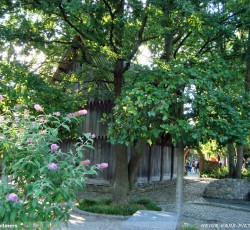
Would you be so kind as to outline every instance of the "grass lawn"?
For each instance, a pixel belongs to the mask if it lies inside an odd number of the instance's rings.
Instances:
[[[81,210],[89,212],[102,214],[117,215],[127,216],[132,215],[137,211],[140,210],[146,210],[161,211],[161,208],[156,205],[152,200],[147,199],[143,199],[132,201],[127,205],[116,205],[112,203],[112,199],[108,198],[104,198],[102,199],[83,199],[78,202],[78,208]]]

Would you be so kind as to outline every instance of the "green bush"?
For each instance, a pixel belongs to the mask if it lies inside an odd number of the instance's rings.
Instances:
[[[157,206],[154,202],[148,199],[143,199],[131,201],[128,205],[117,205],[112,203],[112,199],[108,198],[103,198],[105,199],[83,199],[79,201],[78,206],[79,209],[85,211],[95,213],[105,214],[114,215],[122,215],[124,216],[133,215],[136,211],[141,210],[150,210],[159,211],[162,209],[161,208]]]
[[[229,174],[229,172],[228,167],[221,167],[223,168],[219,168],[211,171],[204,171],[199,175],[203,178],[215,178],[219,179],[228,178]],[[248,169],[243,169],[242,172],[242,178],[245,179],[249,179],[250,181],[250,170]]]
[[[0,223],[10,224],[13,223],[17,224],[19,229],[27,225],[32,228],[34,223],[44,223],[43,228],[49,228],[50,223],[60,222],[63,221],[67,222],[70,216],[69,212],[76,198],[76,191],[84,188],[85,184],[86,175],[91,174],[97,174],[98,170],[107,167],[106,163],[90,166],[89,160],[84,160],[84,151],[88,148],[93,148],[93,135],[89,134],[83,134],[78,138],[74,147],[76,151],[64,152],[60,147],[61,141],[59,137],[60,127],[70,131],[70,127],[67,124],[73,120],[77,120],[79,116],[86,115],[87,110],[81,110],[65,117],[61,117],[59,112],[52,114],[45,114],[42,107],[37,104],[34,107],[36,116],[30,115],[28,110],[20,105],[13,109],[6,110],[4,114],[0,114],[0,148],[2,164],[5,168],[3,177],[5,178],[0,185]],[[10,175],[13,178],[12,183],[8,183],[7,179]]]
[[[243,169],[242,174],[242,178],[250,180],[250,169]]]
[[[201,172],[200,176],[203,178],[216,178],[218,179],[227,178],[229,174],[228,168],[226,167],[220,167],[222,168],[218,168],[210,171],[205,171]]]

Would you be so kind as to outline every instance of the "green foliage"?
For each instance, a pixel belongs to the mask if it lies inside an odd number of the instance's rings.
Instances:
[[[39,105],[35,105],[36,116],[30,114],[28,109],[24,107],[7,110],[0,117],[0,128],[1,132],[0,139],[0,146],[2,161],[2,167],[5,167],[3,178],[5,178],[0,185],[0,201],[1,205],[0,218],[1,222],[10,224],[13,223],[23,226],[32,225],[40,222],[44,224],[45,229],[50,222],[68,221],[69,217],[69,212],[76,197],[76,191],[84,188],[86,175],[96,174],[100,168],[98,164],[90,166],[88,162],[84,161],[84,151],[88,148],[93,148],[93,140],[89,134],[83,134],[79,136],[74,146],[75,150],[69,150],[69,152],[65,152],[60,147],[61,141],[59,137],[60,127],[70,131],[70,128],[66,123],[76,119],[80,116],[86,114],[86,111],[78,111],[72,116],[59,119],[59,114],[52,115],[44,113],[43,108]],[[7,176],[12,178],[11,184],[6,182]]]
[[[76,92],[72,93],[69,89],[73,87],[70,82],[62,84],[52,85],[48,83],[39,75],[34,73],[28,69],[28,67],[18,62],[12,62],[8,63],[2,62],[0,65],[0,93],[4,98],[0,110],[2,111],[20,104],[26,105],[32,115],[38,114],[33,110],[32,105],[39,104],[44,107],[44,111],[49,114],[59,110],[62,116],[57,118],[58,123],[58,119],[69,127],[69,129],[59,128],[59,137],[64,140],[65,139],[76,138],[79,134],[79,124],[81,120],[79,116],[78,119],[65,120],[64,116],[68,115],[73,110],[77,110],[86,104],[85,98],[80,94]],[[57,122],[53,120],[50,125],[54,126],[51,124]],[[56,119],[54,117],[50,117],[49,119]]]
[[[217,169],[209,171],[204,171],[200,173],[200,176],[203,178],[215,178],[219,179],[228,178],[229,174],[229,172],[228,167],[222,167]],[[250,170],[244,168],[242,171],[242,179],[249,179],[250,181]]]
[[[76,91],[73,93],[71,89],[75,83],[74,84],[70,82],[58,84],[56,86],[50,84],[38,74],[34,73],[35,72],[29,70],[27,66],[22,64],[19,62],[14,61],[9,63],[4,62],[0,62],[0,92],[5,98],[3,103],[1,109],[8,108],[13,108],[17,104],[24,104],[31,109],[30,105],[37,104],[43,105],[46,113],[51,113],[59,110],[62,114],[66,114],[74,110],[81,108],[86,104],[86,100],[83,95]]]
[[[204,178],[215,178],[219,179],[226,178],[228,177],[229,173],[228,167],[220,167],[222,168],[215,169],[211,171],[204,171],[200,173],[200,176]]]
[[[242,178],[250,180],[250,169],[248,168],[249,169],[244,168],[242,172]]]
[[[139,73],[131,71],[127,77],[122,99],[116,103],[120,108],[115,109],[115,122],[111,126],[110,134],[112,142],[130,144],[140,136],[151,143],[167,132],[173,136],[173,141],[184,140],[185,144],[192,145],[214,139],[222,144],[230,142],[244,143],[249,129],[249,107],[248,103],[249,95],[244,96],[243,89],[245,44],[247,40],[247,32],[249,17],[249,8],[246,0],[237,1],[233,0],[225,1],[206,1],[201,3],[189,0],[171,1],[148,1],[144,2],[131,0],[126,2],[108,1],[53,1],[45,0],[41,2],[23,0],[13,1],[1,1],[2,26],[0,28],[0,40],[8,54],[6,58],[8,63],[12,60],[17,60],[15,47],[22,47],[22,52],[26,55],[35,50],[43,53],[46,58],[38,72],[46,75],[45,79],[49,82],[51,78],[50,74],[66,50],[70,48],[71,52],[67,53],[69,61],[73,60],[77,56],[77,61],[87,63],[98,74],[98,78],[93,81],[89,90],[97,86],[100,81],[108,85],[100,76],[120,72],[124,73],[128,70],[138,53],[139,46],[144,44],[149,46],[156,67],[150,70],[138,69]],[[78,83],[87,79],[83,77],[80,81],[71,74],[70,78],[59,79],[59,83],[39,99],[36,103],[43,105],[48,104],[53,108],[58,108],[52,102],[62,101],[63,95],[61,83],[73,80]],[[81,98],[72,96],[58,105],[67,110]],[[170,54],[170,62],[164,66],[159,59],[167,49]],[[59,86],[61,94],[48,101],[52,91]],[[191,105],[185,108],[185,115],[183,119],[176,115],[183,105]],[[103,67],[98,61],[99,57],[106,59],[109,64]],[[124,65],[118,72],[115,63],[121,59]],[[121,124],[130,124],[127,129]],[[28,88],[21,92],[30,92]],[[27,95],[28,99],[36,97]],[[109,83],[114,80],[112,75]],[[63,67],[62,72],[68,72]],[[68,90],[64,94],[68,96]],[[21,95],[17,93],[16,98]],[[34,66],[34,62],[29,65]],[[121,75],[121,84],[123,79]]]
[[[204,144],[200,144],[200,146],[199,146],[202,153],[203,154],[204,154],[205,159],[211,159],[211,157],[213,157],[217,158],[218,154],[221,157],[225,156],[227,152],[226,148],[217,143],[215,140],[211,140]]]
[[[198,61],[194,66],[186,68],[179,61],[174,61],[152,69],[146,68],[135,68],[127,72],[126,84],[123,89],[123,96],[117,100],[117,104],[114,110],[114,122],[110,124],[110,137],[112,142],[118,141],[120,143],[130,144],[138,138],[142,138],[151,143],[157,139],[163,134],[167,133],[171,135],[174,142],[182,141],[187,145],[198,145],[199,142],[205,143],[211,139],[215,140],[219,143],[224,144],[230,141],[244,144],[249,133],[249,106],[247,102],[249,96],[245,96],[243,84],[236,94],[233,83],[237,77],[235,72],[229,70],[227,63],[220,59],[216,59]],[[184,104],[184,116],[178,116],[182,113],[178,112]],[[229,95],[228,92],[235,92]]]
[[[136,211],[141,210],[149,210],[160,211],[161,209],[152,201],[148,199],[143,199],[131,201],[128,205],[118,205],[112,204],[112,199],[106,198],[102,198],[104,199],[83,199],[79,201],[78,206],[80,210],[88,211],[89,212],[105,214],[114,215],[122,215],[124,216],[133,215]]]

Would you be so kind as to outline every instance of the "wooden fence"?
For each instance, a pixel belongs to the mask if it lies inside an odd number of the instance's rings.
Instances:
[[[94,143],[95,150],[86,149],[85,155],[83,160],[88,159],[94,164],[105,162],[109,164],[109,167],[101,172],[98,176],[90,176],[89,182],[97,184],[113,184],[115,177],[115,146],[107,141],[107,123],[103,123],[100,121],[102,117],[103,113],[110,114],[112,109],[113,103],[110,101],[91,101],[87,104],[86,108],[88,111],[85,121],[81,124],[81,128],[82,132],[95,134],[96,136]],[[136,183],[143,183],[166,180],[171,179],[176,177],[176,159],[173,147],[169,146],[164,146],[160,144],[151,146],[147,145],[144,149],[144,156],[139,167],[137,175]],[[63,144],[62,148],[65,152],[73,148],[74,143],[66,140]],[[134,148],[133,146],[127,148],[128,154],[128,161]]]

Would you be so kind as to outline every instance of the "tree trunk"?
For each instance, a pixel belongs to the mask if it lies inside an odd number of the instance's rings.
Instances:
[[[250,91],[250,26],[248,29],[248,37],[246,53],[245,60],[246,58],[246,67],[245,84],[245,92],[248,94]],[[237,146],[237,162],[235,172],[235,177],[237,178],[241,178],[242,171],[243,159],[244,149],[244,145],[239,145],[241,146]]]
[[[172,0],[168,0],[163,7],[164,18],[165,20],[165,25],[163,25],[164,29],[164,46],[163,55],[162,53],[161,59],[166,60],[164,61],[169,62],[172,56],[173,47],[173,43],[174,35],[171,29],[172,28],[171,13],[171,12],[173,9],[174,2]]]
[[[164,5],[162,9],[163,10],[165,22],[163,26],[164,32],[164,49],[161,58],[167,62],[169,62],[172,57],[173,43],[174,37],[174,33],[172,29],[172,23],[171,16],[174,6],[174,1],[172,0],[167,0]],[[181,219],[183,200],[183,187],[184,165],[184,146],[183,141],[179,140],[176,146],[177,150],[176,149],[177,161],[177,177],[176,198],[176,204],[177,212],[180,216]],[[177,104],[177,109],[175,113],[176,117],[180,118],[178,119],[183,119],[183,103],[181,102],[176,102]],[[179,90],[175,93],[181,98],[182,94],[181,90]]]
[[[122,59],[118,59],[115,64],[114,73],[114,84],[115,98],[119,97],[121,95],[122,87],[124,83],[123,68],[123,61]]]
[[[183,205],[183,185],[184,167],[184,146],[183,142],[178,142],[176,146],[177,166],[177,179],[176,196],[176,206],[177,212],[181,217]]]
[[[115,146],[116,158],[116,166],[115,173],[116,177],[114,187],[115,185],[115,188],[113,198],[113,202],[117,204],[128,204],[129,200],[129,190],[128,171],[128,162],[127,149],[125,145],[118,144]]]
[[[245,90],[248,94],[250,91],[250,29],[249,27],[248,34],[248,40],[247,44],[246,57],[246,70],[245,85]]]
[[[115,163],[116,166],[115,171],[115,176],[116,174],[114,186],[116,188],[114,189],[113,202],[117,204],[122,204],[120,203],[127,204],[128,202],[128,193],[129,189],[128,174],[128,162],[127,149],[125,145],[117,144],[115,147],[116,158]],[[115,64],[114,75],[114,86],[115,96],[116,98],[120,96],[121,95],[122,87],[124,82],[123,69],[123,60],[119,59],[118,59]]]
[[[196,148],[195,149],[199,155],[199,172],[201,173],[203,171],[204,165],[204,156],[200,148],[198,147]]]
[[[234,148],[232,143],[230,143],[227,145],[228,151],[228,162],[229,172],[229,176],[230,178],[234,178],[235,176],[235,167],[234,156],[235,156],[234,152]]]
[[[132,188],[137,174],[138,168],[141,162],[142,158],[143,157],[146,143],[144,140],[140,139],[136,142],[135,148],[130,159],[128,167],[129,183],[129,189],[131,190]]]
[[[243,161],[243,145],[241,145],[237,147],[237,159],[236,170],[235,177],[237,178],[241,178],[242,169]]]

